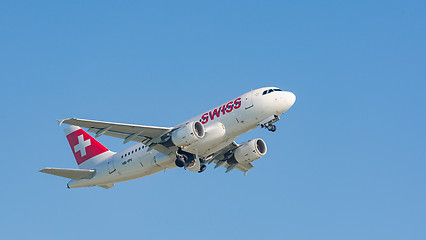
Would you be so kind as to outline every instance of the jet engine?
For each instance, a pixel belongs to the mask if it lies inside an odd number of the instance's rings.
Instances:
[[[258,159],[266,154],[267,150],[266,144],[262,139],[258,138],[244,143],[234,151],[234,155],[235,159],[238,163],[248,163],[254,161]]]
[[[173,144],[179,147],[187,146],[199,140],[204,137],[205,133],[204,125],[197,121],[193,121],[195,122],[190,122],[181,127],[172,133],[171,138]]]

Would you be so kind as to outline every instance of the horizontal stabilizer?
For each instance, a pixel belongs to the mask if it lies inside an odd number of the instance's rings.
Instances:
[[[91,178],[95,174],[95,170],[81,169],[71,169],[53,168],[46,168],[39,171],[41,172],[62,177],[71,179],[78,180],[86,178]]]

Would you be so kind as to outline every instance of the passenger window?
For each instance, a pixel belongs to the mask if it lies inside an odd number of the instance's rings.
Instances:
[[[127,155],[128,154],[123,155],[126,157]]]
[[[132,155],[134,152],[135,151],[132,151]]]

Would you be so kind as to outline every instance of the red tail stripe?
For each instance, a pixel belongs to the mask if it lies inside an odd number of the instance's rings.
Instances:
[[[101,144],[95,139],[90,135],[82,129],[79,129],[71,133],[66,136],[70,145],[72,151],[78,164],[79,165],[89,159],[109,150]]]

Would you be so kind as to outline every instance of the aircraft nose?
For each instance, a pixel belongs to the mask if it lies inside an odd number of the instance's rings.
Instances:
[[[286,97],[287,103],[288,103],[290,107],[295,103],[296,99],[295,93],[294,95],[292,92],[288,92],[287,90],[286,95],[287,95]]]
[[[286,91],[284,92],[285,96],[284,95],[285,103],[285,107],[287,111],[293,104],[294,104],[296,100],[296,96],[292,92]]]

